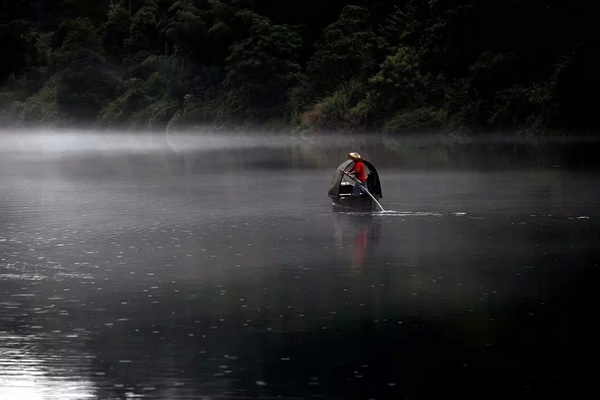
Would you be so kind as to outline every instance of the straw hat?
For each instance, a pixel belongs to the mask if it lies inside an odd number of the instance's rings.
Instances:
[[[362,160],[362,158],[360,154],[356,152],[351,152],[347,154],[347,156],[348,158],[353,160],[355,161]]]

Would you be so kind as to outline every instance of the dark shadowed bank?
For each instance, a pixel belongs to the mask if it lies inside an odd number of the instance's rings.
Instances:
[[[598,90],[600,67],[596,55],[599,36],[590,2],[553,0],[527,1],[494,0],[438,1],[401,0],[397,1],[344,0],[271,2],[264,0],[125,0],[117,1],[49,0],[25,2],[3,2],[0,6],[0,51],[4,60],[0,66],[0,121],[3,125],[88,126],[107,128],[176,129],[193,126],[234,127],[258,127],[262,130],[314,130],[373,131],[388,133],[424,131],[452,132],[511,131],[537,135],[555,131],[565,134],[588,132],[598,128],[593,99]]]

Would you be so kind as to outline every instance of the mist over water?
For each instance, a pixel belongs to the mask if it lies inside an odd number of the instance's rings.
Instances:
[[[419,399],[442,397],[501,398],[511,395],[551,398],[573,397],[582,388],[592,313],[592,286],[597,280],[600,200],[597,140],[551,138],[534,141],[519,138],[408,136],[210,133],[128,134],[116,132],[50,131],[0,132],[0,399],[126,399],[354,398]],[[376,166],[382,179],[384,213],[334,213],[326,193],[332,176],[348,151],[357,151]]]

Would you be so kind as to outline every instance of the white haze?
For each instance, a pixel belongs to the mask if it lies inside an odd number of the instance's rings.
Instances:
[[[167,152],[181,154],[224,150],[224,151],[247,150],[251,152],[262,149],[317,148],[321,150],[340,149],[344,152],[349,151],[362,151],[367,148],[374,149],[402,149],[416,152],[426,148],[449,147],[455,148],[470,144],[482,144],[489,145],[510,143],[524,145],[549,144],[563,144],[571,142],[593,142],[596,146],[598,138],[566,137],[549,137],[535,138],[516,135],[503,135],[419,134],[388,135],[379,133],[367,134],[298,132],[292,133],[231,132],[213,131],[204,127],[194,131],[153,132],[149,131],[127,132],[123,131],[68,129],[22,129],[14,130],[0,129],[0,157],[7,159],[15,158],[24,159],[58,158],[91,154],[143,154]],[[469,149],[471,155],[479,150]]]
[[[285,148],[291,146],[318,143],[320,147],[343,146],[350,142],[356,145],[366,142],[367,138],[360,136],[336,135],[332,134],[322,135],[298,134],[272,134],[229,132],[212,132],[208,131],[167,133],[149,132],[137,132],[133,133],[113,131],[106,131],[50,129],[12,131],[0,130],[0,155],[32,155],[49,157],[67,155],[75,153],[101,152],[116,153],[147,153],[169,151],[180,153],[204,151],[267,148]]]

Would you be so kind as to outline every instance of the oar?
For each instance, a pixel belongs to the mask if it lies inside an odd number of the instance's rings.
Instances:
[[[341,169],[338,169],[347,176],[354,180],[356,184],[360,185],[361,188],[367,193],[383,212],[386,212],[383,208],[373,195],[369,192],[365,185],[362,184],[362,182],[352,175],[351,175],[347,172]]]

